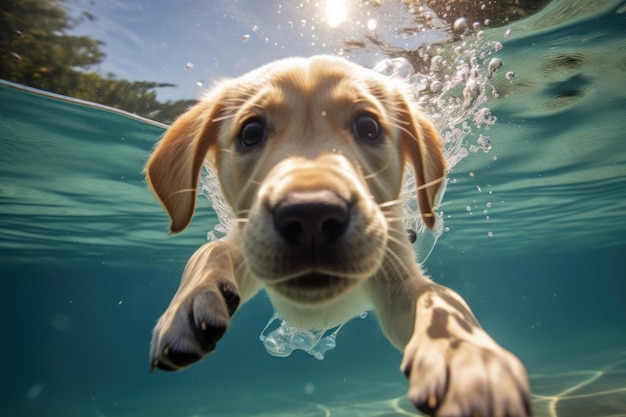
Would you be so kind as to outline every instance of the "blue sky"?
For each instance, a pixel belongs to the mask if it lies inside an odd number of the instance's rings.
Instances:
[[[396,36],[398,26],[415,26],[415,16],[409,14],[400,1],[387,6],[375,7],[360,0],[279,1],[229,0],[202,1],[196,0],[159,1],[155,0],[79,0],[71,3],[72,15],[87,11],[97,18],[92,21],[86,19],[73,31],[103,41],[106,58],[96,69],[103,74],[114,72],[119,78],[174,83],[178,87],[159,90],[159,99],[196,98],[204,86],[210,85],[212,80],[226,76],[237,76],[275,59],[291,56],[306,56],[323,53],[339,54],[347,39],[364,39],[365,35],[386,36],[391,41],[424,43],[424,34]],[[386,56],[370,51],[352,52],[349,58],[364,65],[372,66]],[[344,17],[345,21],[333,22],[338,13]],[[440,37],[436,31],[428,31],[430,42],[433,34]],[[343,5],[333,14],[331,8]]]

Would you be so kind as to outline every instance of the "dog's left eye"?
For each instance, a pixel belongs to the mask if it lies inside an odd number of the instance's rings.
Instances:
[[[266,126],[263,120],[257,118],[253,118],[245,122],[242,126],[240,131],[238,135],[238,140],[240,145],[244,147],[251,147],[256,145],[263,141],[267,136],[268,131]]]
[[[377,141],[381,138],[382,134],[382,130],[378,121],[374,116],[367,114],[358,116],[354,122],[353,127],[353,132],[356,138],[369,142],[373,142]]]

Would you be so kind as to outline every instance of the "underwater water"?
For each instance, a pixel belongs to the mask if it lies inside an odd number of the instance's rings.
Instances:
[[[187,259],[220,221],[206,198],[200,196],[192,225],[182,234],[167,237],[168,218],[145,185],[141,171],[149,152],[166,126],[102,107],[4,83],[0,85],[0,289],[4,327],[0,355],[3,360],[0,412],[1,416],[149,416],[153,417],[254,416],[347,416],[380,417],[419,415],[405,398],[407,385],[399,367],[402,354],[391,346],[379,329],[374,314],[347,323],[336,336],[336,345],[321,361],[299,350],[286,359],[269,355],[258,338],[274,312],[263,292],[238,311],[227,334],[208,358],[180,373],[149,372],[148,353],[151,329],[173,295]],[[468,108],[458,100],[439,102],[440,97],[423,91],[429,101],[422,103],[449,142],[466,151],[448,149],[448,157],[457,156],[440,209],[444,228],[424,266],[435,281],[457,290],[469,303],[481,323],[497,341],[520,357],[527,367],[532,388],[535,417],[626,417],[626,91],[626,2],[582,2],[554,1],[536,15],[455,44],[479,49],[479,62],[486,64],[495,56],[495,42],[503,46],[496,55],[505,64],[493,79],[481,78],[481,102]],[[433,87],[433,81],[417,77],[411,79],[417,92]],[[495,119],[476,119],[486,107]]]

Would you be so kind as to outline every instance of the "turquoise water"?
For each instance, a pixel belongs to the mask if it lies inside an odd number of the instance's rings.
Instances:
[[[238,312],[227,335],[209,358],[181,373],[148,373],[150,331],[176,289],[185,262],[218,221],[207,200],[202,198],[190,228],[180,235],[167,237],[168,219],[144,184],[141,168],[164,126],[100,107],[3,84],[0,88],[0,290],[5,330],[0,348],[3,361],[0,416],[368,416],[416,415],[405,397],[406,383],[398,368],[402,355],[388,344],[372,315],[346,324],[337,337],[337,345],[321,362],[299,351],[284,359],[267,355],[258,337],[273,312],[268,300],[262,293]],[[516,78],[492,80],[501,95],[486,102],[498,121],[488,131],[493,146],[489,152],[471,152],[453,168],[442,208],[446,228],[425,265],[434,279],[457,290],[466,298],[486,330],[527,364],[533,389],[535,416],[626,417],[626,146],[626,4],[619,2],[556,2],[538,14],[512,25],[512,34],[503,41],[501,33],[486,33],[484,42],[498,38],[505,44],[500,56]],[[469,149],[481,131],[466,135],[463,146]]]

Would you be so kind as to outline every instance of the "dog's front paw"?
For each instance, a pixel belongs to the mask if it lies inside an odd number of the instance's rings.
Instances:
[[[526,371],[519,359],[498,345],[481,327],[465,302],[458,294],[444,287],[433,285],[424,291],[417,301],[414,332],[405,348],[401,368],[410,381],[408,397],[419,410],[431,416],[448,417],[525,417],[531,415],[530,392]]]
[[[168,308],[158,321],[153,331],[150,355],[151,372],[154,368],[171,371],[185,367],[199,360],[207,354],[214,350],[217,342],[224,334],[230,323],[230,319],[239,305],[240,297],[236,287],[231,281],[222,281],[195,288],[188,292],[178,293]]]
[[[525,417],[531,415],[530,406],[530,392],[524,367],[514,355],[496,345],[492,347],[479,346],[465,341],[453,341],[444,339],[426,341],[412,340],[405,349],[402,368],[410,383],[408,397],[418,409],[427,415],[444,417]]]

